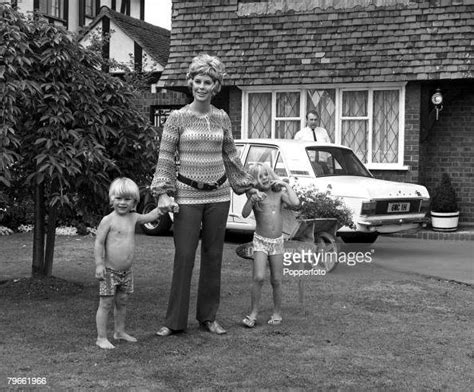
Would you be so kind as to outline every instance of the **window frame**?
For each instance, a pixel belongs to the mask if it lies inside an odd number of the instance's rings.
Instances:
[[[54,0],[40,0],[38,4],[38,9],[41,13],[43,15],[48,18],[50,18],[56,20],[62,21],[66,20],[66,14],[65,16],[66,10],[66,0],[58,0],[60,16],[53,15],[51,12],[52,10],[52,4]],[[41,3],[44,2],[46,7],[46,11],[41,11]]]
[[[368,92],[367,112],[368,128],[367,139],[367,162],[363,162],[369,170],[409,170],[408,166],[404,165],[405,129],[405,106],[406,82],[400,83],[381,83],[334,85],[327,84],[321,85],[307,85],[297,88],[293,85],[259,86],[238,86],[242,91],[242,105],[241,132],[242,138],[248,138],[249,104],[249,94],[256,93],[266,93],[271,94],[271,138],[275,138],[276,126],[276,122],[286,119],[290,121],[298,120],[298,118],[286,118],[276,117],[276,99],[277,93],[285,93],[300,92],[300,129],[306,126],[307,91],[315,89],[335,89],[335,144],[340,144],[342,137],[341,133],[342,129],[342,98],[343,92],[350,91],[359,91],[363,90]],[[373,97],[374,91],[380,91],[395,90],[399,92],[398,142],[397,159],[397,163],[378,163],[372,162],[373,114]]]

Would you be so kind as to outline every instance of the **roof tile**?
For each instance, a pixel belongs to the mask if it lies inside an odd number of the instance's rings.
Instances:
[[[440,6],[440,0],[418,0],[398,1],[398,5],[381,7],[376,6],[345,8],[315,8],[308,11],[283,10],[249,15],[239,14],[239,4],[247,4],[251,1],[233,0],[217,0],[213,2],[174,0],[173,5],[173,27],[171,35],[171,53],[170,60],[162,76],[161,83],[167,86],[184,85],[184,74],[191,58],[202,50],[217,55],[226,63],[229,84],[283,84],[396,80],[400,81],[468,77],[473,77],[471,60],[474,43],[474,0],[448,0],[447,6]],[[277,4],[276,0],[258,2],[260,8],[271,3]],[[316,0],[305,0],[305,4],[316,4]],[[293,2],[294,8],[304,4]],[[396,1],[379,2],[377,4],[392,3]],[[321,0],[321,4],[335,1]],[[174,60],[173,52],[180,59]],[[290,2],[281,0],[281,4]]]

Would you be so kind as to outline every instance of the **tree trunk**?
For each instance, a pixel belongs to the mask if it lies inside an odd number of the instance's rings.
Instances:
[[[34,207],[34,228],[33,249],[32,272],[33,276],[43,275],[44,265],[44,252],[45,230],[45,214],[44,191],[44,184],[35,184]]]
[[[46,242],[45,258],[43,268],[43,276],[52,276],[52,271],[54,255],[56,224],[58,208],[54,206],[49,208],[48,215],[48,220]]]

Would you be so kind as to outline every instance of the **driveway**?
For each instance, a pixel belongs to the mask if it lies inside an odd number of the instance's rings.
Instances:
[[[401,272],[408,272],[474,285],[474,241],[427,240],[426,239],[391,237],[390,236],[380,236],[375,243],[366,249],[372,253],[373,263],[388,269]],[[342,251],[353,251],[362,249],[360,246],[355,245],[339,244]]]

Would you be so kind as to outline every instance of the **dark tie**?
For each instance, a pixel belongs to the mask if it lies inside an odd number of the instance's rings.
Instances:
[[[318,141],[317,140],[316,134],[314,128],[312,131],[313,133],[314,141]]]

